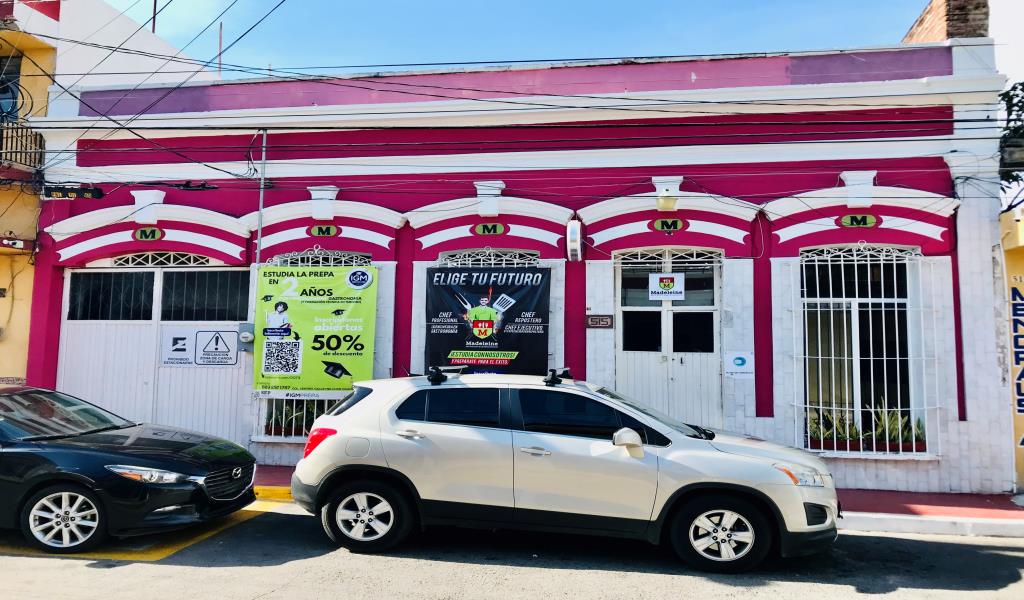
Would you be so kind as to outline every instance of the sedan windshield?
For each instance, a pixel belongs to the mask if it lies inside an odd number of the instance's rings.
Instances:
[[[673,429],[689,437],[701,439],[712,439],[715,434],[701,427],[683,423],[654,409],[627,398],[612,390],[603,387],[596,390],[598,394],[623,404],[648,416]]]
[[[132,426],[130,422],[79,399],[56,392],[37,390],[24,390],[11,393],[0,393],[0,435],[15,440],[52,439],[74,436]]]

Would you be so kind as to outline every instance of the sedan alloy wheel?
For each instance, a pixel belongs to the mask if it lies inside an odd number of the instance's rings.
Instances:
[[[58,491],[40,498],[32,507],[29,514],[29,528],[32,534],[39,543],[56,549],[72,549],[83,545],[95,535],[100,525],[99,512],[92,500],[80,493],[72,491]]]

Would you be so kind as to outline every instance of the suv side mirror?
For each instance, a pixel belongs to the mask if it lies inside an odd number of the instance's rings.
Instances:
[[[634,430],[628,427],[624,427],[616,431],[613,435],[613,445],[623,447],[627,450],[631,457],[640,458],[644,457],[643,441],[639,434]]]

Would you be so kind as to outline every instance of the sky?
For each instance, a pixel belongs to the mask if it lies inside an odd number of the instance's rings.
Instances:
[[[536,60],[605,57],[762,52],[897,44],[928,0],[635,0],[629,1],[587,0],[287,0],[276,12],[226,53],[223,62],[266,68],[472,61]],[[157,18],[157,33],[181,48],[233,0],[171,0]],[[280,0],[239,0],[223,17],[225,46],[235,39]],[[217,25],[185,49],[194,58],[209,59],[217,55]],[[142,23],[152,12],[151,0],[106,0]],[[226,73],[226,77],[246,76]]]

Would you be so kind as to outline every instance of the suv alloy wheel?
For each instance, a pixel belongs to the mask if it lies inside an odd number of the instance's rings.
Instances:
[[[756,506],[745,500],[726,495],[715,494],[701,497],[687,503],[675,516],[669,533],[672,545],[679,556],[693,567],[704,571],[734,573],[749,570],[761,563],[771,548],[773,535],[771,523]]]
[[[352,481],[335,488],[321,510],[321,520],[324,530],[334,543],[356,552],[380,552],[391,548],[402,542],[410,534],[415,518],[415,513],[405,494],[389,484],[375,481]]]

